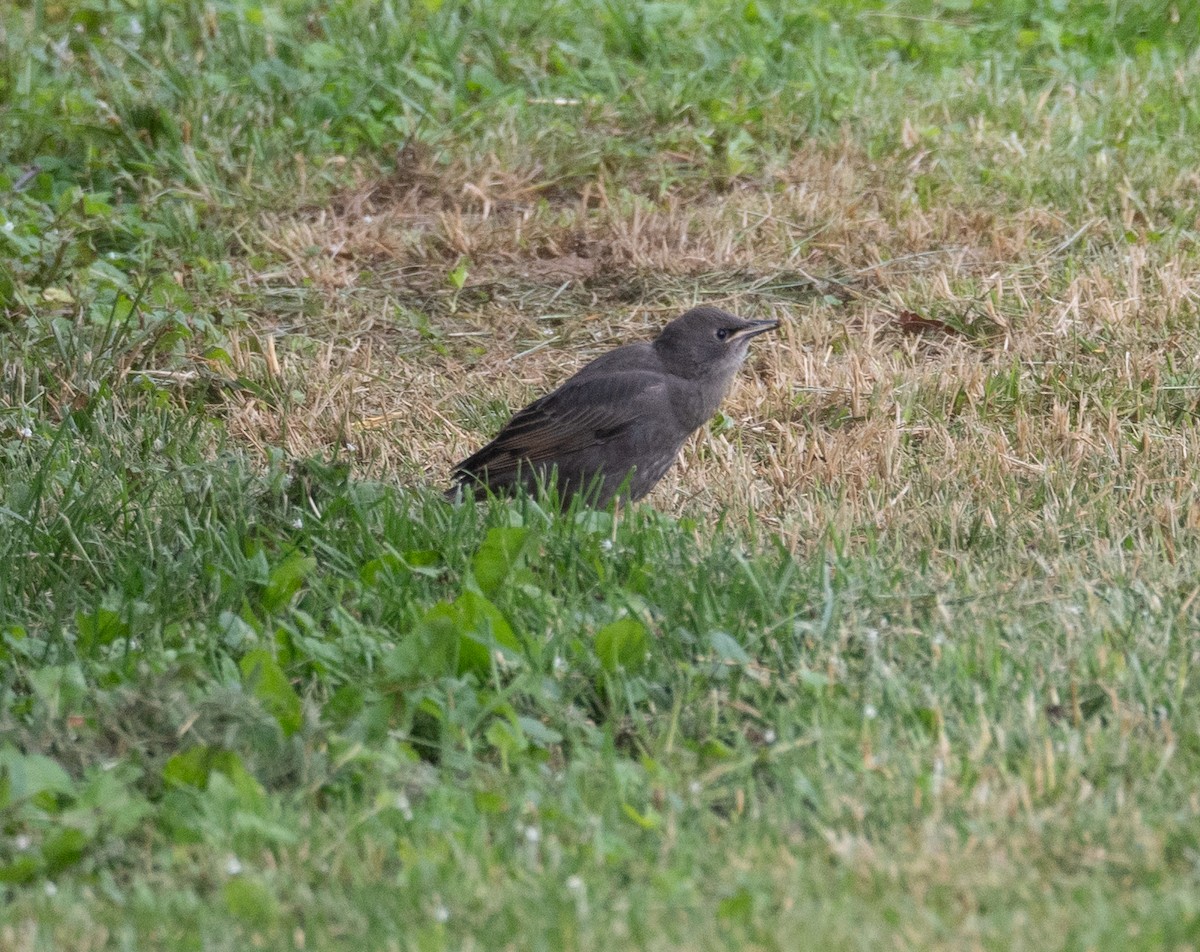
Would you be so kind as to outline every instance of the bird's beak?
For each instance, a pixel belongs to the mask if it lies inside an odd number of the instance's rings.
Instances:
[[[778,327],[780,322],[776,320],[763,320],[759,321],[748,321],[745,326],[734,331],[732,337],[733,340],[744,338],[748,339],[762,333],[773,330]]]

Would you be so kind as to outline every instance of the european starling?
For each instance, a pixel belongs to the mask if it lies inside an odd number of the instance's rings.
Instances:
[[[688,437],[713,416],[745,358],[751,337],[778,327],[778,321],[748,321],[713,307],[696,307],[669,323],[655,340],[624,345],[598,357],[555,390],[515,414],[490,443],[454,467],[454,485],[446,495],[454,497],[463,487],[478,486],[499,494],[521,486],[532,491],[555,480],[563,505],[576,493],[583,493],[590,504],[605,507],[617,494],[632,501],[645,496],[670,468]]]

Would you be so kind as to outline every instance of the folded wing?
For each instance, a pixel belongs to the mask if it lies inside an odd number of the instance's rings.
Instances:
[[[509,486],[539,470],[548,471],[553,465],[567,471],[589,449],[613,441],[637,425],[645,417],[648,402],[663,396],[666,387],[660,376],[645,372],[631,372],[592,377],[577,377],[515,414],[501,430],[494,440],[454,468],[456,483],[482,482],[494,490]]]

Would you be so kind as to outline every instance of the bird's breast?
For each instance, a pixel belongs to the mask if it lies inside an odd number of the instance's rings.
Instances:
[[[680,424],[689,434],[698,429],[711,419],[729,390],[731,378],[706,380],[701,382],[680,380],[673,389],[671,403],[676,416]]]

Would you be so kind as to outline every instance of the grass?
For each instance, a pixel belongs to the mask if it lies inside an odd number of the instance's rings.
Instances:
[[[1198,440],[1198,11],[1189,3],[518,4],[126,4],[24,4],[0,15],[0,948],[795,948],[1034,949],[1185,949],[1200,946],[1200,711],[1196,686],[1200,502],[1191,476]],[[645,335],[697,300],[785,322],[753,355],[730,399],[647,503],[620,514],[556,509],[532,499],[456,508],[440,498],[450,467],[521,405],[618,340]]]

